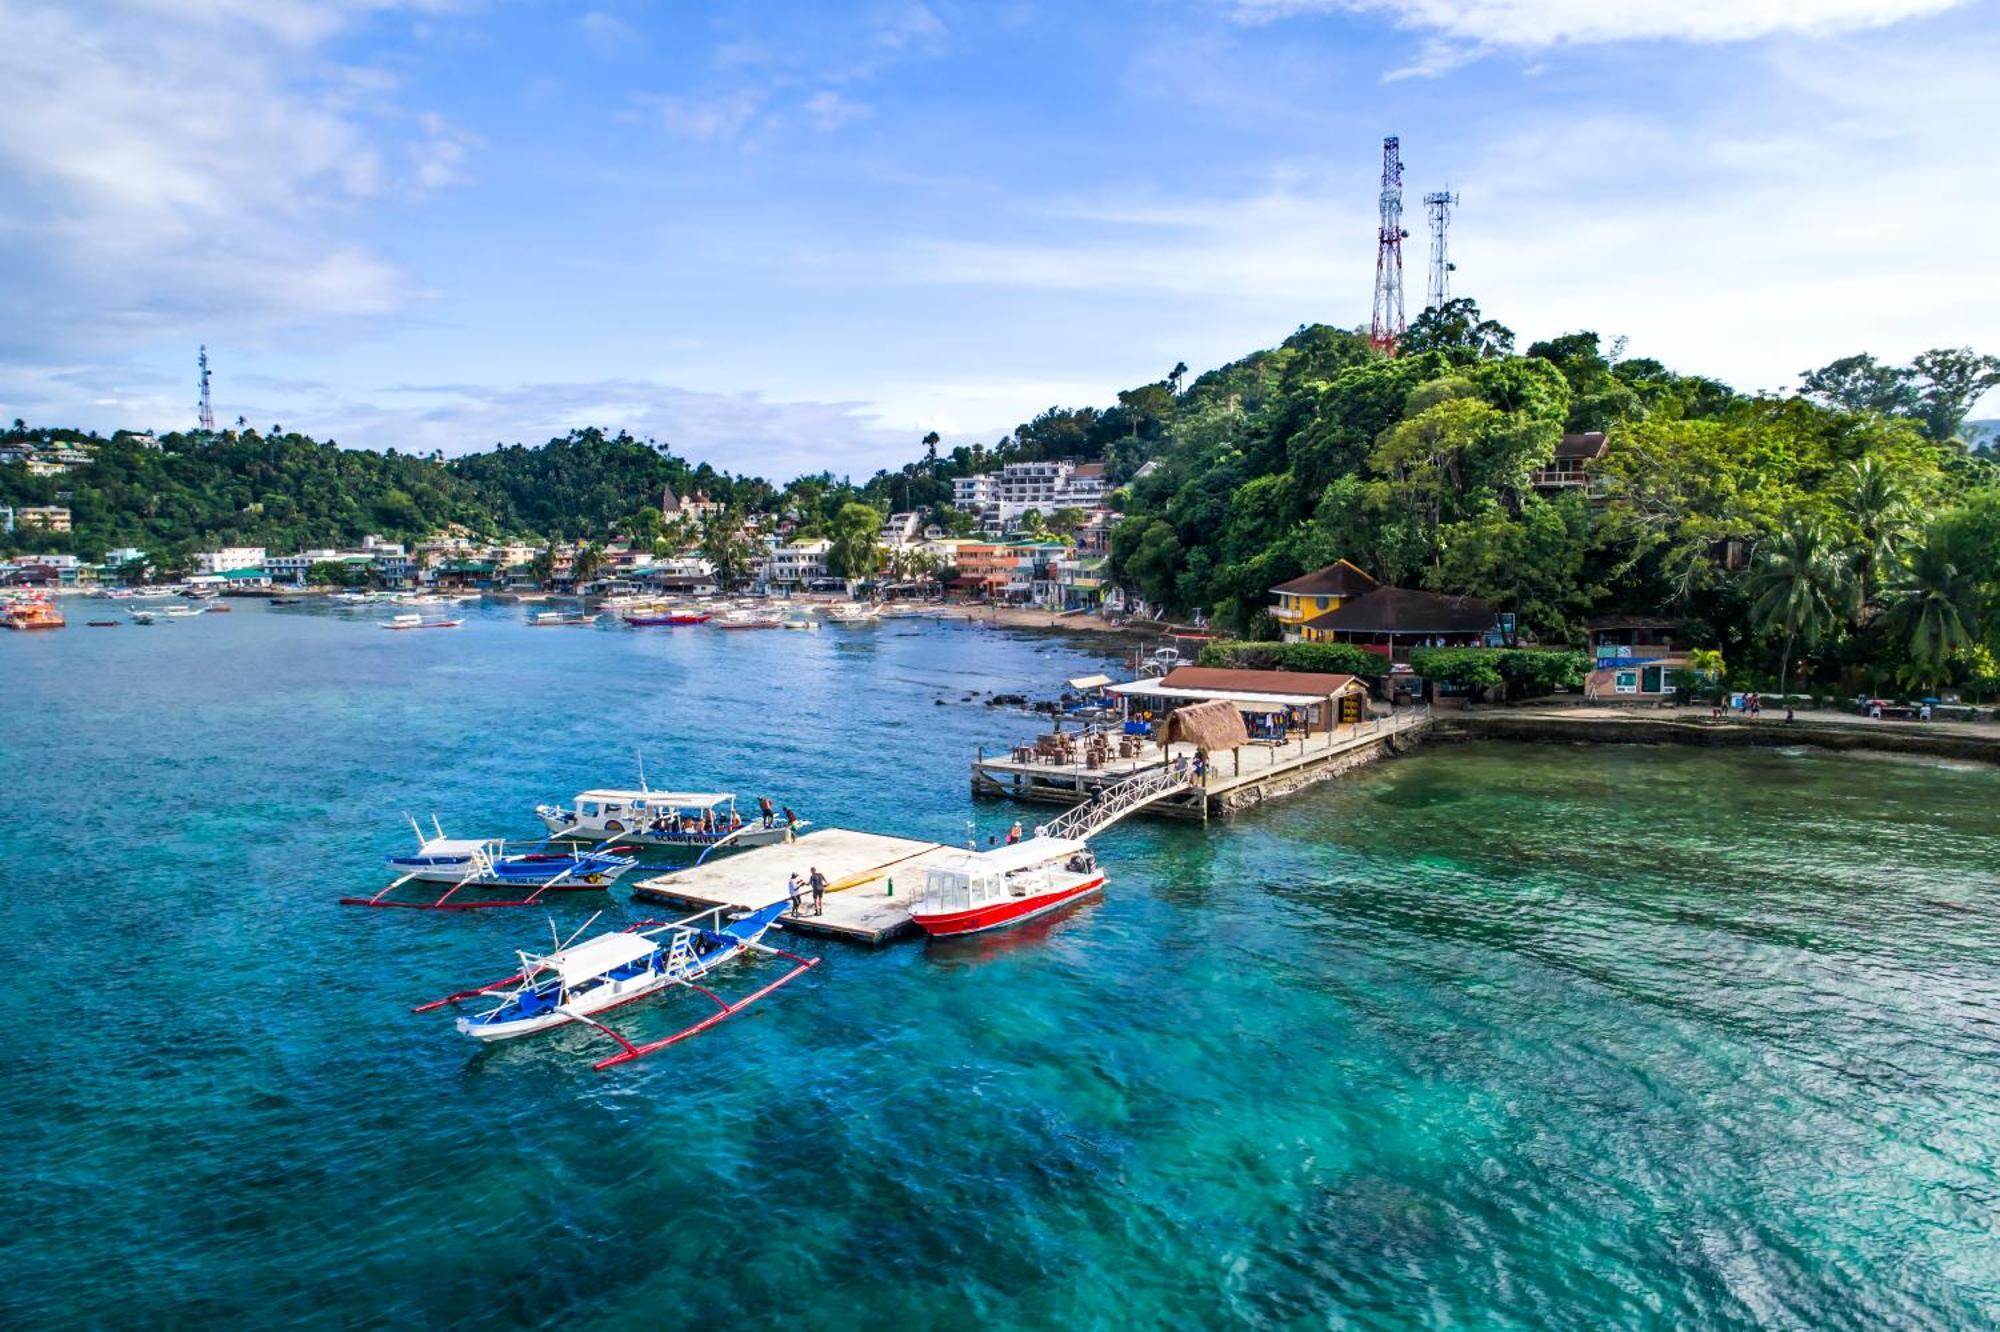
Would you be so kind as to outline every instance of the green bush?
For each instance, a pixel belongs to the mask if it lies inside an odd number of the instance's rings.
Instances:
[[[1567,650],[1462,648],[1415,648],[1409,654],[1410,667],[1419,677],[1469,687],[1489,687],[1506,684],[1511,696],[1581,685],[1591,668],[1591,658],[1585,653]]]
[[[1200,666],[1227,669],[1268,670],[1357,675],[1371,679],[1387,674],[1390,662],[1384,656],[1350,644],[1330,643],[1272,643],[1235,640],[1214,640],[1203,647],[1198,659]]]

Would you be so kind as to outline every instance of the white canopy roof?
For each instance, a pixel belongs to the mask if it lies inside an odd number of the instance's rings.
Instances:
[[[476,854],[490,846],[490,839],[434,838],[424,840],[418,854],[427,857],[456,855],[465,856]]]
[[[541,966],[555,970],[566,987],[600,976],[620,966],[647,956],[659,947],[657,942],[639,933],[621,932],[597,936],[573,947],[538,959]]]
[[[1158,680],[1147,679],[1112,685],[1108,692],[1128,696],[1204,700],[1227,700],[1252,709],[1264,710],[1294,707],[1324,701],[1327,695],[1312,693],[1274,693],[1207,689],[1185,686],[1163,687]]]
[[[601,803],[608,802],[633,803],[643,801],[652,806],[669,807],[709,808],[725,804],[734,799],[733,793],[715,793],[625,789],[592,789],[579,794],[577,800],[595,800]]]
[[[1070,689],[1095,689],[1104,687],[1113,683],[1112,679],[1109,675],[1097,674],[1069,679],[1066,683]]]
[[[937,868],[968,874],[990,873],[1003,875],[1045,863],[1060,860],[1087,848],[1087,843],[1077,840],[1032,836],[1018,843],[983,852],[969,852],[957,858],[937,864]]]

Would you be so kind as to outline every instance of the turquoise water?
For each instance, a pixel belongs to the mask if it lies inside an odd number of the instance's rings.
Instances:
[[[988,943],[865,950],[806,941],[823,967],[695,1041],[620,1071],[591,1072],[605,1041],[570,1031],[481,1052],[409,1005],[505,973],[512,949],[547,937],[540,912],[431,915],[339,909],[335,897],[380,885],[406,809],[464,833],[532,832],[531,804],[629,777],[640,744],[652,779],[774,795],[816,820],[954,840],[1003,828],[1012,810],[968,800],[971,751],[1031,733],[1030,720],[962,700],[967,690],[1033,690],[1102,664],[1101,647],[924,623],[804,634],[521,629],[518,609],[483,609],[458,633],[383,634],[367,616],[240,606],[235,614],[152,628],[70,631],[0,640],[10,1018],[0,1100],[8,1137],[0,1314],[7,1324],[610,1325],[1013,1326],[1962,1327],[1992,1324],[2000,1304],[2000,817],[2000,773],[1984,768],[1798,753],[1477,746],[1430,748],[1213,829],[1136,822],[1101,839],[1112,885],[1103,902]],[[683,998],[624,1009],[629,1035],[663,1036],[701,1013]]]

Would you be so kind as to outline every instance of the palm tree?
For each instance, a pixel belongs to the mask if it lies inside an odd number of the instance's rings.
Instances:
[[[1908,534],[1913,505],[1904,483],[1871,456],[1848,463],[1845,470],[1848,489],[1842,505],[1861,536],[1853,558],[1858,590],[1858,609],[1865,610],[1872,603],[1876,573],[1894,564],[1897,546]]]
[[[573,581],[579,586],[592,581],[603,566],[605,558],[603,548],[594,540],[582,546],[575,555],[572,568]]]
[[[1978,589],[1976,580],[1960,566],[1943,532],[1934,528],[1907,552],[1907,557],[1887,580],[1885,602],[1888,621],[1896,630],[1907,634],[1912,662],[1931,684],[1944,682],[1950,659],[1975,641],[1978,617]]]
[[[1752,616],[1767,633],[1785,635],[1779,678],[1781,691],[1789,688],[1789,669],[1794,644],[1813,646],[1844,619],[1852,597],[1852,571],[1848,562],[1831,544],[1819,524],[1797,518],[1770,540],[1749,577]]]

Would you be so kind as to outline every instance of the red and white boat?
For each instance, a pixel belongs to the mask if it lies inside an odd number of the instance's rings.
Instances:
[[[912,906],[912,919],[930,936],[943,937],[970,934],[1013,926],[1038,917],[1101,891],[1105,880],[1086,842],[1040,836],[982,853],[971,852],[928,868],[921,893]]]

